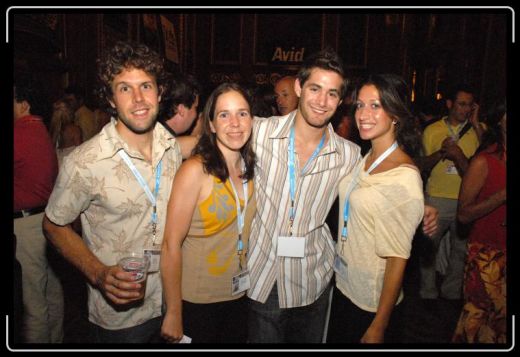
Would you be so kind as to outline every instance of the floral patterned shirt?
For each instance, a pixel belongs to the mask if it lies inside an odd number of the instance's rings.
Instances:
[[[160,125],[156,125],[153,131],[152,164],[146,161],[140,153],[129,148],[116,131],[114,118],[95,136],[78,147],[65,158],[46,209],[46,215],[54,223],[60,225],[68,225],[80,214],[85,243],[101,262],[109,266],[115,265],[126,251],[136,251],[152,247],[152,206],[147,196],[130,169],[117,152],[124,150],[143,177],[151,191],[155,192],[156,167],[162,159],[162,168],[157,199],[157,236],[155,248],[160,248],[164,231],[167,206],[174,176],[182,161],[180,148],[174,137]],[[126,308],[115,308],[97,289],[89,285],[89,321],[107,329],[121,329],[135,326],[161,315],[162,293],[161,281],[159,271],[148,274],[145,297],[143,304]]]

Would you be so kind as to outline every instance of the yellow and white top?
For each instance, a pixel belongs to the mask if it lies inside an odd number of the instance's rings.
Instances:
[[[242,237],[244,248],[241,255],[238,255],[237,248],[238,235],[236,202],[229,179],[224,184],[218,177],[213,177],[213,189],[210,195],[196,207],[188,234],[183,243],[182,248],[183,257],[182,262],[182,299],[194,303],[210,303],[237,299],[246,293],[231,295],[232,277],[240,273],[239,258],[243,268],[246,268],[246,258],[251,221],[256,211],[256,202],[254,198],[253,181],[248,182],[248,202],[245,215]],[[240,200],[241,208],[245,203]]]

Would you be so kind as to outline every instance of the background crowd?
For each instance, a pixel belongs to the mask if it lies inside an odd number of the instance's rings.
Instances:
[[[453,83],[442,101],[431,103],[411,103],[409,85],[397,74],[373,74],[356,83],[351,83],[336,52],[327,49],[307,56],[296,74],[280,78],[273,86],[227,83],[208,89],[189,73],[166,73],[161,57],[144,45],[120,42],[98,61],[99,107],[93,111],[85,105],[81,86],[68,86],[54,103],[45,102],[45,90],[30,77],[15,74],[13,86],[14,137],[14,235],[15,245],[13,341],[17,343],[66,343],[64,295],[69,269],[88,286],[88,343],[175,343],[191,337],[193,343],[321,343],[342,344],[407,342],[403,332],[412,321],[404,309],[411,286],[406,284],[410,263],[417,263],[417,284],[411,287],[424,311],[439,312],[449,306],[459,320],[446,328],[446,343],[506,343],[508,339],[506,272],[506,116],[506,99],[496,97],[496,104],[482,112],[474,90],[465,83]],[[133,274],[122,270],[117,261],[130,252],[146,254],[149,263],[147,280],[136,282]]]

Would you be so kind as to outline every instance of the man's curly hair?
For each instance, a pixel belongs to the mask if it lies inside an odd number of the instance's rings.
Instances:
[[[163,60],[158,54],[145,45],[136,43],[119,41],[102,59],[98,60],[98,74],[99,88],[97,92],[100,102],[105,108],[107,112],[114,116],[117,114],[116,110],[110,106],[109,101],[113,96],[111,85],[114,77],[121,73],[124,69],[139,69],[154,77],[157,83],[159,89],[159,93],[161,93],[166,82],[167,75],[164,67]]]

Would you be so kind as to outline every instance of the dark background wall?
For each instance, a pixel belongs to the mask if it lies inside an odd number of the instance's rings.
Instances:
[[[506,94],[508,45],[511,41],[511,12],[506,10],[483,11],[467,10],[437,12],[411,12],[353,11],[345,9],[323,12],[276,10],[259,12],[214,10],[177,12],[173,10],[149,13],[98,12],[52,12],[41,10],[10,11],[10,40],[13,50],[14,70],[18,72],[33,72],[45,82],[51,99],[58,98],[63,88],[72,83],[84,86],[88,104],[92,107],[98,106],[94,95],[96,60],[103,51],[118,40],[129,39],[147,43],[165,56],[169,70],[193,73],[209,90],[222,81],[231,80],[256,83],[274,83],[280,76],[296,73],[302,58],[315,51],[329,46],[337,50],[346,63],[351,78],[354,82],[366,73],[377,72],[393,72],[403,75],[414,90],[414,100],[439,97],[449,83],[465,81],[474,86],[483,104]]]

